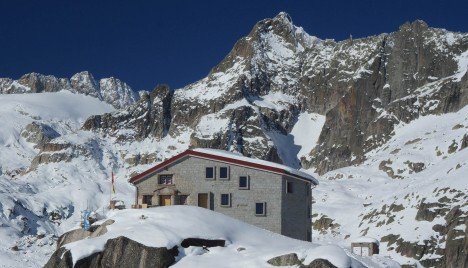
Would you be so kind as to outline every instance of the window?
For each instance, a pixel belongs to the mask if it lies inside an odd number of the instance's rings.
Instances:
[[[179,198],[179,204],[182,205],[187,205],[187,201],[188,195],[180,195]]]
[[[258,202],[260,203],[255,203],[255,215],[260,216],[265,216],[266,214],[266,203],[264,202]]]
[[[220,203],[221,206],[228,207],[231,205],[231,194],[221,194]]]
[[[143,204],[152,205],[152,195],[143,195]]]
[[[311,208],[309,204],[308,209],[307,213],[309,219],[310,217],[311,219]]]
[[[293,193],[293,182],[287,181],[286,184],[286,192],[289,193]]]
[[[307,182],[305,185],[306,190],[305,188],[306,192],[306,196],[309,196],[310,194],[310,189],[311,191],[310,186]]]
[[[164,175],[160,175],[159,178],[159,184],[172,185],[173,183],[173,175],[171,174],[166,175],[168,174]]]
[[[311,232],[312,231],[307,231],[307,241],[311,242],[312,241]]]
[[[249,188],[249,177],[245,176],[240,176],[239,179],[239,189],[241,189],[248,190]]]
[[[206,174],[205,178],[208,179],[214,179],[214,168],[212,167],[206,167]]]
[[[229,168],[227,167],[220,167],[219,169],[220,171],[219,178],[225,180],[229,180]]]

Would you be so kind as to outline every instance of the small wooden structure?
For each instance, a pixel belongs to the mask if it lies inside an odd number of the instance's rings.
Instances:
[[[357,255],[364,256],[371,256],[375,254],[379,254],[379,241],[373,238],[367,237],[360,237],[356,239],[351,243],[352,252]]]

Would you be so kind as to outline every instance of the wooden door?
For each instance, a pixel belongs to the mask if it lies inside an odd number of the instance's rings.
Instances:
[[[161,195],[160,198],[160,206],[170,206],[171,204],[171,196],[169,195]]]
[[[198,196],[198,205],[199,207],[208,208],[208,194],[206,193],[199,193]]]

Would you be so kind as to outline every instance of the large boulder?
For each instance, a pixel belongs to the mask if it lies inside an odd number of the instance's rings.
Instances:
[[[104,234],[108,232],[106,227],[111,224],[114,223],[114,220],[108,220],[103,223],[104,224],[98,225],[94,225],[87,231],[83,229],[77,229],[67,232],[60,236],[57,242],[57,250],[59,249],[66,244],[70,243],[84,239],[88,237],[96,237]]]
[[[59,248],[51,257],[44,267],[47,268],[57,268],[86,267],[90,268],[113,267],[152,267],[161,268],[168,267],[175,263],[175,258],[178,254],[178,248],[176,247],[169,249],[162,247],[149,247],[132,240],[123,236],[121,236],[107,241],[102,252],[98,252],[76,261],[75,267],[73,264],[73,258],[69,250],[63,247]]]
[[[301,260],[300,261],[296,253],[288,253],[290,254],[286,254],[272,258],[267,261],[270,265],[277,266],[296,266],[296,265],[301,268],[337,268],[331,262],[325,259],[316,259],[307,265],[304,265]]]
[[[302,263],[299,259],[296,253],[289,253],[291,254],[286,254],[272,258],[267,261],[268,263],[274,266],[285,266],[302,265]]]
[[[316,259],[311,262],[311,263],[306,266],[302,266],[305,268],[337,268],[331,262],[325,259]]]
[[[54,252],[47,263],[44,266],[44,268],[58,268],[73,267],[73,263],[72,256],[70,251],[63,247],[61,247]]]

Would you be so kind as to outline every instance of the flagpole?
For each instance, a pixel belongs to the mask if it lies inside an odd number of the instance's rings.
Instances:
[[[111,171],[111,175],[110,188],[110,197],[109,206],[111,209],[112,195],[113,184],[113,180],[114,174],[113,176],[113,171]]]

